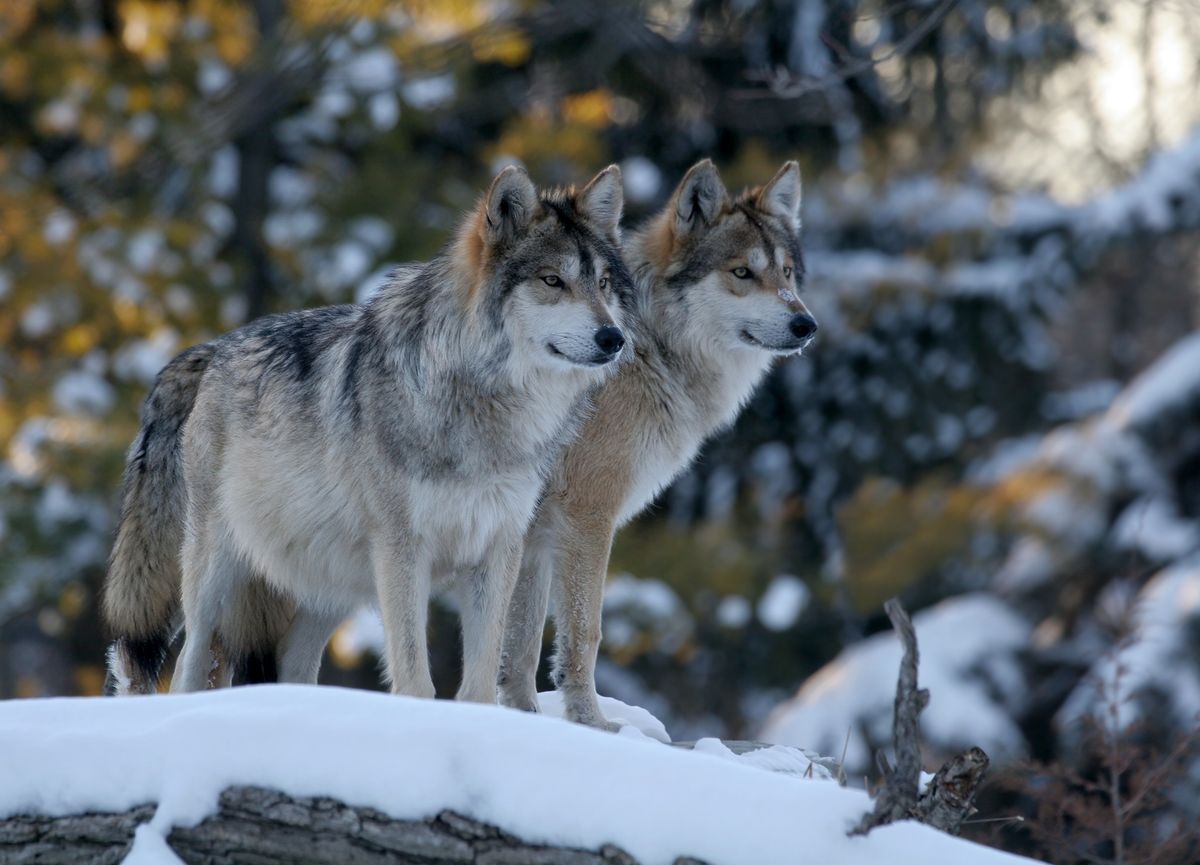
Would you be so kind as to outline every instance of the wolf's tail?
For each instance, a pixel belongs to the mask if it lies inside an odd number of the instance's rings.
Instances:
[[[183,426],[192,410],[203,375],[216,349],[210,344],[201,344],[178,355],[159,374],[143,406],[140,430],[130,449],[123,478],[120,517],[104,586],[102,605],[104,618],[114,639],[108,651],[107,692],[119,694],[153,693],[179,617],[180,557],[186,503],[180,443]]]

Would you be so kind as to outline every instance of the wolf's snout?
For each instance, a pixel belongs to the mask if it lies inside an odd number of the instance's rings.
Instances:
[[[806,339],[814,335],[818,329],[817,323],[811,315],[804,313],[799,313],[792,317],[789,323],[789,329],[794,336],[799,339]]]
[[[618,327],[611,325],[607,325],[598,329],[594,335],[595,344],[607,355],[614,355],[622,349],[626,341],[624,335]]]

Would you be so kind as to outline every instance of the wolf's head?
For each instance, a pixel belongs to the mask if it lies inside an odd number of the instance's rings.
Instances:
[[[526,172],[516,167],[505,168],[497,177],[458,237],[457,250],[478,278],[471,286],[469,303],[482,305],[482,311],[509,335],[517,355],[536,366],[565,367],[601,367],[619,358],[626,340],[619,321],[618,295],[630,291],[630,280],[619,251],[619,226],[623,204],[621,169],[614,165],[604,169],[582,189],[569,188],[538,192]]]
[[[798,352],[812,340],[818,324],[797,294],[805,272],[799,240],[800,174],[797,163],[789,160],[765,186],[750,189],[733,200],[728,194],[712,162],[705,159],[688,170],[667,207],[646,235],[644,253],[657,274],[656,291],[667,292],[667,304],[679,307],[686,317],[686,333],[717,346],[782,355]]]

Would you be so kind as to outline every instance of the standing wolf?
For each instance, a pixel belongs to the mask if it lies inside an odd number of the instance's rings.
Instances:
[[[563,693],[566,717],[591,726],[614,729],[599,711],[593,674],[601,635],[601,603],[614,531],[642,511],[692,458],[706,437],[733,421],[776,357],[798,352],[811,340],[818,326],[795,292],[804,274],[799,240],[800,175],[796,162],[788,162],[766,186],[730,199],[712,163],[706,160],[689,170],[664,212],[624,243],[625,260],[634,278],[634,294],[625,318],[635,354],[595,396],[595,410],[559,462],[526,540],[521,576],[509,614],[500,686],[502,703],[536,711],[535,676],[549,596],[553,590],[556,629],[555,682]]]
[[[252,626],[285,635],[279,675],[286,680],[315,679],[315,660],[335,624],[356,607],[377,601],[384,616],[388,676],[394,693],[433,696],[425,635],[430,591],[442,586],[457,597],[462,613],[464,672],[458,698],[495,703],[504,618],[519,568],[523,538],[546,476],[585,408],[586,398],[625,345],[613,301],[631,287],[618,251],[622,199],[620,171],[614,165],[582,189],[539,194],[523,170],[502,171],[447,250],[422,268],[390,281],[370,302],[268,317],[180,355],[163,371],[149,397],[126,472],[121,518],[105,590],[104,610],[117,638],[110,651],[110,671],[119,691],[151,691],[170,640],[180,585],[186,637],[172,689],[194,691],[209,684],[214,644],[245,626],[246,608],[262,609],[275,620]]]

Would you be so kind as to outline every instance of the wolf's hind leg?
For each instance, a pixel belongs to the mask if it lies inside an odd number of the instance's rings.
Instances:
[[[620,725],[608,721],[600,711],[595,688],[595,668],[600,641],[603,597],[608,561],[614,529],[611,522],[588,515],[580,515],[564,528],[563,552],[554,581],[556,645],[554,660],[554,680],[563,697],[565,718],[579,723],[615,732]]]
[[[505,634],[505,623],[521,563],[522,545],[519,537],[498,540],[481,568],[469,575],[469,582],[462,588],[460,609],[463,649],[463,676],[456,700],[496,704],[500,662]]]
[[[279,646],[279,681],[283,683],[316,684],[325,648],[335,630],[344,618],[343,612],[316,611],[302,607],[297,612]]]
[[[249,572],[223,532],[211,525],[186,533],[182,558],[183,572],[182,587],[185,639],[171,684],[171,692],[187,692],[205,690],[216,675],[223,682],[225,672],[220,669],[220,659],[213,657],[212,646],[220,625],[223,600],[233,595],[240,581],[248,578]]]
[[[554,537],[540,518],[527,536],[519,574],[507,615],[499,679],[500,702],[506,706],[532,712],[538,711],[536,679],[555,563]]]

